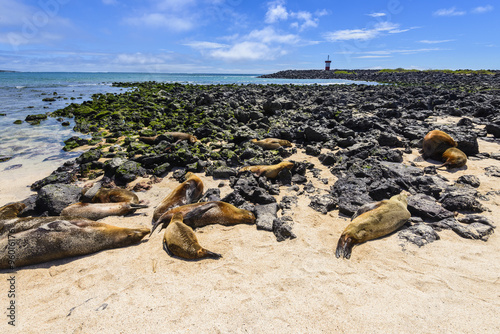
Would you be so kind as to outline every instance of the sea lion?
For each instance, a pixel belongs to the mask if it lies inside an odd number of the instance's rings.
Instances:
[[[240,169],[239,172],[250,171],[260,176],[262,175],[268,178],[276,178],[281,171],[285,168],[291,169],[294,165],[294,163],[288,161],[284,161],[280,163],[273,165],[263,165],[247,166]]]
[[[274,138],[266,138],[261,140],[253,139],[252,138],[251,142],[265,149],[269,150],[273,149],[277,149],[280,147],[290,147],[292,146],[291,141]]]
[[[173,215],[170,222],[166,228],[165,231],[163,240],[164,248],[167,252],[179,257],[187,259],[197,259],[208,258],[219,259],[222,255],[206,250],[200,245],[192,228],[184,224],[182,214],[178,212]]]
[[[197,176],[191,172],[185,174],[186,180],[178,186],[166,197],[162,201],[155,210],[153,216],[153,222],[157,221],[163,213],[175,207],[183,205],[190,204],[196,201],[201,197],[203,193],[204,187],[202,180]]]
[[[20,202],[15,202],[17,203],[12,203],[4,206],[0,208],[0,219],[4,219],[15,218],[26,206],[24,203]]]
[[[183,222],[192,228],[204,226],[211,224],[231,225],[240,224],[254,224],[256,219],[253,213],[247,210],[237,208],[234,206],[228,203],[220,201],[214,201],[208,202],[195,203],[176,207],[169,210],[160,217],[154,225],[151,234],[159,225],[163,225],[160,230],[166,226],[171,220],[174,214],[181,213],[183,217]]]
[[[165,135],[169,135],[173,137],[175,139],[179,142],[183,140],[187,140],[191,143],[195,143],[198,139],[193,135],[181,132],[166,132],[162,134]],[[149,136],[151,137],[144,136],[140,136],[138,139],[143,142],[149,145],[153,145],[158,143],[160,135],[155,135],[157,136]]]
[[[0,239],[0,269],[12,268],[35,264],[68,257],[88,254],[107,249],[122,247],[137,243],[151,230],[147,228],[124,228],[79,218],[43,217],[31,217],[12,222],[16,228],[11,228],[9,234]]]
[[[346,227],[338,241],[336,252],[336,258],[342,257],[349,259],[351,255],[352,247],[357,244],[384,236],[400,228],[412,216],[407,209],[407,195],[402,193],[401,194],[393,196],[390,199],[371,204],[373,209],[367,211],[354,218],[350,224]],[[364,208],[369,210],[369,207]]]
[[[95,220],[101,219],[110,216],[119,216],[127,214],[133,212],[138,209],[143,208],[147,208],[147,205],[143,205],[125,202],[113,203],[85,203],[79,202],[70,205],[63,209],[60,215],[68,217],[78,217],[90,219]]]
[[[457,144],[453,138],[444,132],[439,130],[433,130],[426,134],[423,141],[422,156],[424,159],[429,158],[441,161],[442,154],[449,148],[453,147],[457,147]]]
[[[435,168],[439,168],[446,167],[449,169],[454,168],[459,168],[465,165],[467,161],[467,157],[464,152],[463,153],[460,149],[453,147],[452,148],[448,148],[442,155],[441,161],[445,163]]]
[[[91,203],[111,203],[126,202],[136,204],[140,203],[138,196],[133,192],[125,189],[117,188],[111,188],[113,189],[105,188],[100,188],[97,192],[92,198]]]
[[[187,140],[191,143],[193,143],[197,142],[197,138],[193,135],[181,132],[165,132],[164,135],[169,135],[176,139],[177,139],[177,141]]]

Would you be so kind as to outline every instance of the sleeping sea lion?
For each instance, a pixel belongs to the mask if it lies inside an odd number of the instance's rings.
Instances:
[[[407,195],[402,193],[392,197],[388,200],[385,200],[371,204],[372,209],[368,206],[364,207],[365,212],[360,214],[346,227],[338,241],[336,252],[336,258],[342,257],[349,259],[351,255],[352,247],[357,244],[384,236],[398,229],[405,224],[407,220],[412,216],[407,209]]]
[[[261,140],[253,139],[252,138],[251,142],[265,149],[269,150],[273,149],[277,149],[280,147],[290,147],[292,146],[291,141],[274,138],[266,138]]]
[[[147,205],[143,205],[125,202],[113,203],[85,203],[79,202],[70,205],[63,209],[60,215],[68,217],[78,217],[90,219],[95,220],[101,219],[110,216],[119,216],[127,214],[133,212],[138,209],[143,208],[147,208]]]
[[[157,221],[163,213],[175,207],[183,205],[190,204],[196,201],[202,196],[204,187],[202,180],[197,176],[189,171],[185,176],[186,180],[178,186],[166,197],[162,201],[155,210],[153,216],[153,222]]]
[[[19,222],[14,221],[10,230],[9,234],[0,239],[0,269],[14,268],[69,257],[93,253],[101,250],[122,247],[137,243],[150,231],[146,228],[123,228],[79,218],[43,217],[32,217],[30,218],[19,218]]]
[[[441,161],[442,155],[447,149],[453,147],[457,147],[457,144],[453,138],[444,132],[439,130],[433,130],[426,134],[423,141],[422,156],[424,159],[429,158]]]
[[[276,178],[281,171],[285,168],[291,169],[294,165],[294,163],[288,161],[284,161],[280,163],[273,165],[263,165],[247,166],[240,169],[239,172],[250,171],[260,176],[262,175],[268,178]]]
[[[178,141],[187,140],[191,143],[195,143],[198,139],[193,135],[181,132],[166,132],[162,134],[165,135],[169,135]],[[144,136],[140,136],[138,139],[143,142],[149,145],[153,145],[158,143],[160,141],[159,137],[162,135],[157,135],[155,136],[149,136],[151,137]]]
[[[117,188],[108,189],[110,188],[100,188],[97,192],[92,198],[91,203],[111,203],[126,202],[135,204],[139,204],[139,199],[137,195],[133,192],[125,189]]]
[[[256,219],[253,213],[247,210],[237,208],[234,206],[228,203],[220,201],[214,201],[210,202],[204,202],[185,205],[173,208],[163,214],[154,225],[151,234],[159,225],[163,225],[160,230],[170,222],[174,214],[181,213],[183,217],[183,222],[192,228],[204,226],[211,224],[231,225],[240,224],[254,224]]]
[[[446,167],[449,169],[454,168],[459,168],[465,165],[467,161],[467,157],[464,152],[463,153],[460,149],[453,147],[452,148],[448,148],[442,155],[441,161],[445,163],[435,168],[439,168]]]
[[[197,259],[208,258],[219,259],[222,255],[206,250],[200,245],[192,228],[183,223],[183,217],[181,213],[175,213],[167,227],[166,227],[163,240],[164,248],[167,252],[179,257],[187,259]]]

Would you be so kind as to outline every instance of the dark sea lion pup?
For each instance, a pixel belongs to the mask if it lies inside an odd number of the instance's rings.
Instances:
[[[110,216],[119,216],[134,212],[138,209],[149,207],[146,205],[135,204],[126,202],[112,203],[85,203],[79,202],[70,205],[65,208],[61,211],[61,216],[72,217],[78,217],[90,219],[94,220],[98,220]]]
[[[441,159],[444,163],[436,168],[438,168],[447,167],[448,169],[455,168],[459,168],[465,165],[467,161],[467,157],[464,152],[463,153],[460,149],[454,147],[447,149],[443,154]]]
[[[155,210],[153,216],[153,222],[155,222],[159,219],[161,215],[170,209],[179,206],[190,204],[196,201],[202,196],[204,188],[203,182],[199,177],[189,171],[185,176],[186,180],[178,186],[166,197],[162,201]]]
[[[385,200],[371,204],[362,208],[364,212],[355,217],[350,224],[346,227],[338,241],[336,252],[336,258],[342,257],[349,259],[351,255],[352,247],[357,244],[387,235],[395,231],[405,224],[407,220],[412,216],[407,209],[407,195],[402,193],[392,197],[388,200]]]
[[[266,138],[261,140],[253,139],[251,141],[252,143],[261,147],[265,149],[271,150],[272,149],[277,149],[283,146],[284,147],[290,147],[292,146],[291,141],[274,138]]]
[[[165,231],[163,240],[164,248],[170,255],[174,255],[185,259],[189,259],[193,260],[197,259],[208,258],[219,259],[222,255],[207,250],[200,245],[192,228],[183,223],[183,217],[181,213],[177,213],[173,215],[171,220]]]
[[[139,243],[148,232],[149,228],[126,228],[118,227],[85,219],[71,218],[66,220],[59,217],[38,217],[40,218],[24,219],[23,229],[18,229],[7,237],[0,239],[0,269],[14,268],[23,266],[36,264],[53,260],[93,253],[106,249],[117,248]]]
[[[256,219],[253,213],[247,210],[238,208],[228,203],[220,201],[212,201],[210,202],[206,202],[196,203],[180,206],[169,210],[160,217],[154,225],[151,234],[160,225],[162,226],[160,230],[168,225],[174,214],[181,213],[183,217],[183,222],[192,228],[215,224],[227,225],[225,226],[240,224],[255,224]]]
[[[433,130],[426,134],[423,141],[422,156],[424,159],[429,158],[440,161],[444,152],[448,149],[453,147],[457,147],[457,144],[453,138],[444,132],[439,130]]]

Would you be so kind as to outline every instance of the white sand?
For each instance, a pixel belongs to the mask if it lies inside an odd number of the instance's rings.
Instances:
[[[334,253],[338,238],[348,222],[347,217],[340,217],[336,209],[324,216],[308,207],[310,200],[302,195],[294,212],[294,231],[298,238],[278,243],[271,232],[261,231],[250,225],[227,227],[213,225],[196,230],[199,241],[205,248],[224,255],[220,260],[185,261],[168,256],[162,248],[163,231],[135,246],[105,251],[96,254],[46,263],[19,269],[16,274],[16,330],[25,333],[57,332],[70,333],[253,333],[500,333],[500,229],[486,242],[461,238],[452,231],[438,232],[442,239],[420,248],[404,242],[395,234],[354,247],[351,260],[336,259]],[[154,207],[179,183],[168,177],[148,191],[139,194],[139,198],[150,200],[151,207],[144,211],[148,216],[109,217],[101,221],[121,226],[150,226]],[[465,174],[477,175],[481,181],[480,191],[500,190],[499,178],[483,176],[483,167],[500,164],[497,160],[469,160],[466,169],[454,172],[438,171],[451,181]],[[300,153],[289,159],[312,161],[330,181],[328,185],[322,184],[308,172],[307,176],[317,188],[328,189],[336,178],[315,158]],[[7,273],[1,273],[0,285],[2,317],[0,321],[0,333],[13,329],[7,325]],[[496,195],[481,203],[493,211],[483,213],[498,225],[500,213],[500,196]],[[480,152],[498,152],[499,145],[480,141]],[[220,181],[199,174],[207,189],[218,185]],[[286,187],[282,187],[280,196],[296,194]],[[1,192],[0,203],[6,203],[10,197]],[[231,191],[226,180],[222,196]],[[426,161],[417,163],[421,167],[432,164]],[[412,161],[415,155],[404,156]]]

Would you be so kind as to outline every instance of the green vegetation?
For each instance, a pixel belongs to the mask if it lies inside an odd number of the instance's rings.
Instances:
[[[471,74],[490,75],[494,75],[495,73],[487,70],[481,69],[483,70],[468,70],[464,69],[458,70],[450,70],[446,69],[438,70],[440,69],[432,70],[423,70],[411,69],[398,68],[394,69],[383,69],[378,72],[381,73],[397,73],[420,72],[426,72],[430,73],[434,72],[438,73],[459,74]]]
[[[335,74],[340,75],[344,74],[342,75],[354,75],[355,73],[356,72],[351,72],[342,70],[338,70],[333,73]]]

